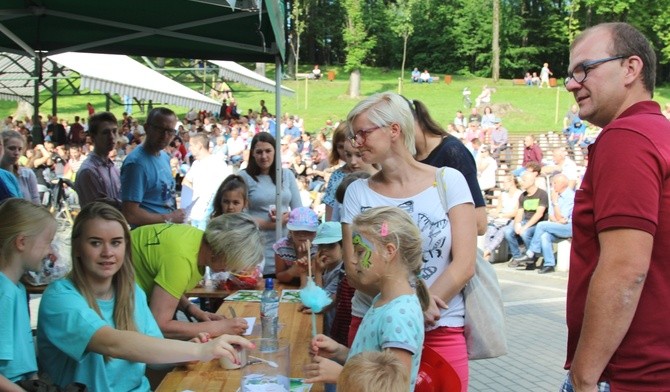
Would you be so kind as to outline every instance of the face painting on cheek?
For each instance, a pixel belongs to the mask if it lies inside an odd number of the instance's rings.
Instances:
[[[363,249],[362,255],[358,256],[362,268],[367,269],[371,268],[371,256],[374,249],[374,245],[369,241],[363,237],[359,233],[355,233],[352,238],[352,241],[355,248],[357,246]],[[358,252],[355,253],[359,254]]]

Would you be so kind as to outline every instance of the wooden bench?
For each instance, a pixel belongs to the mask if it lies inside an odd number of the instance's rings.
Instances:
[[[524,79],[512,79],[512,84],[513,86],[520,85],[526,85],[526,83]]]

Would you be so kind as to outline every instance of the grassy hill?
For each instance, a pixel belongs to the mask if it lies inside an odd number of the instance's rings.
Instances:
[[[563,117],[575,99],[563,87],[548,89],[531,88],[524,86],[513,86],[511,80],[504,80],[494,83],[489,79],[459,76],[453,76],[451,84],[444,83],[444,75],[432,75],[441,78],[438,82],[430,84],[409,83],[409,70],[406,70],[402,94],[409,99],[418,99],[427,104],[434,118],[444,125],[452,121],[457,110],[468,111],[463,106],[462,91],[466,86],[472,91],[472,102],[486,84],[496,89],[492,99],[494,112],[503,119],[504,126],[513,134],[539,133],[561,129]],[[307,130],[314,131],[322,128],[327,119],[338,120],[344,118],[357,101],[347,96],[348,76],[338,67],[324,67],[324,76],[330,70],[336,71],[336,79],[331,82],[327,80],[285,80],[284,85],[295,90],[297,94],[291,98],[282,98],[282,111],[304,117]],[[365,96],[384,91],[398,91],[399,70],[388,70],[376,68],[367,68],[362,71],[361,95]],[[86,103],[91,102],[98,112],[105,109],[105,98],[99,94],[58,98],[58,115],[71,120],[75,115],[86,116]],[[240,113],[246,113],[249,108],[259,109],[259,100],[264,99],[270,112],[274,112],[275,102],[273,93],[249,91],[247,86],[231,83]],[[18,105],[14,102],[0,100],[0,116],[5,117],[13,113]],[[655,99],[663,105],[670,100],[670,87],[665,86],[656,90]],[[41,113],[51,113],[51,100],[41,106]],[[111,109],[118,117],[124,111],[122,106],[113,104]],[[181,116],[190,108],[169,106]],[[135,107],[133,115],[139,118],[145,117]],[[192,84],[193,89],[202,90],[202,85]],[[268,77],[273,72],[269,66]],[[301,70],[307,72],[312,68]]]

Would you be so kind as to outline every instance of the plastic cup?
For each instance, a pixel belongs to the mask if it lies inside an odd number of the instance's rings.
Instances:
[[[271,391],[276,392],[289,392],[290,388],[290,381],[289,377],[290,365],[290,352],[288,340],[277,340],[260,338],[252,340],[256,348],[248,351],[248,364],[242,370],[241,392]],[[271,350],[265,349],[267,347],[277,347]]]
[[[235,364],[228,358],[224,356],[219,359],[220,366],[225,369],[228,370],[240,369],[246,365],[248,361],[247,350],[237,345],[233,345],[236,349],[238,351],[238,355],[240,359],[240,364]]]

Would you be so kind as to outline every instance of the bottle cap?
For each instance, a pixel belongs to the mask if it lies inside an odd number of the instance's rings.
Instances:
[[[265,289],[274,289],[274,283],[272,278],[267,278],[265,281]]]

